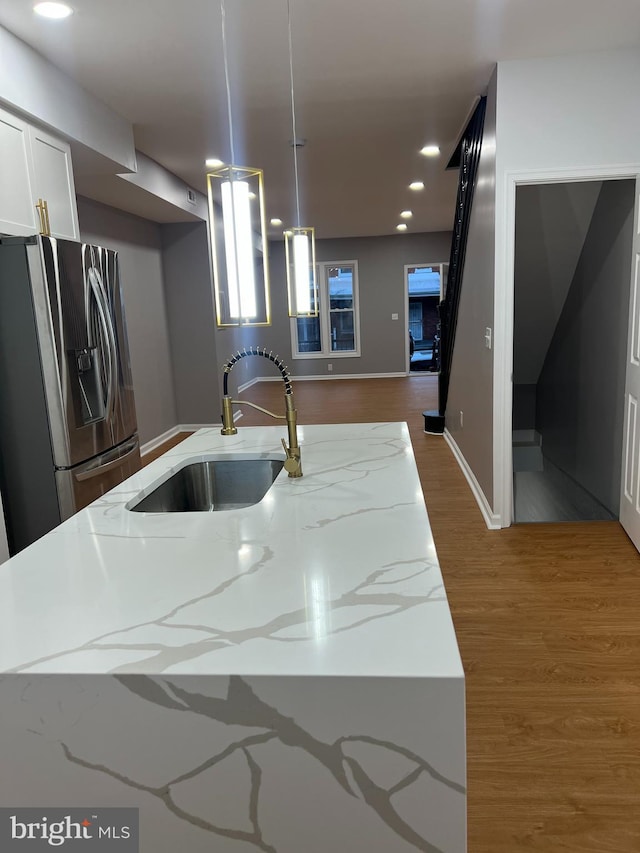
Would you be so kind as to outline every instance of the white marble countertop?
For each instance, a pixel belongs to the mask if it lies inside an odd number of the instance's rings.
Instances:
[[[461,663],[406,423],[305,426],[299,428],[304,477],[290,480],[283,469],[263,501],[249,508],[223,512],[153,514],[130,512],[125,506],[139,493],[165,477],[168,469],[213,452],[283,454],[279,438],[287,433],[281,426],[240,428],[236,436],[222,437],[218,429],[203,429],[0,567],[0,672],[285,675],[463,678]]]

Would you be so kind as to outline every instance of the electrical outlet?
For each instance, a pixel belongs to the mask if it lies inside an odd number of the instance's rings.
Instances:
[[[187,190],[187,202],[194,205],[197,203],[197,199],[195,191],[189,188]]]
[[[333,365],[332,363],[328,363],[327,366],[327,370],[330,372],[334,371],[333,370]]]
[[[460,426],[462,429],[464,425],[463,422],[463,412],[464,411],[460,410]]]
[[[485,344],[486,348],[491,349],[492,347],[492,331],[491,327],[486,327],[485,332]]]

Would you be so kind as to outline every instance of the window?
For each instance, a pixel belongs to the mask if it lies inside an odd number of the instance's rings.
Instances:
[[[448,274],[448,263],[437,262],[408,265],[404,266],[406,291],[406,305],[408,323],[407,334],[407,368],[410,372],[427,370],[435,373],[439,368],[440,313],[439,306],[444,296]]]
[[[360,356],[358,300],[358,282],[357,261],[320,262],[317,269],[319,312],[318,317],[304,318],[296,318],[291,320],[293,358],[350,357]]]

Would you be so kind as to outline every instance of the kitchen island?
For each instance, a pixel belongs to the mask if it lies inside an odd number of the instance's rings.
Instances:
[[[303,478],[291,480],[283,469],[259,504],[222,512],[143,513],[129,508],[184,464],[221,453],[283,458],[280,427],[240,428],[236,436],[221,436],[219,429],[201,430],[0,567],[0,804],[15,807],[127,807],[139,809],[141,853],[251,853],[407,853],[411,850],[465,852],[465,800],[464,676],[406,423],[300,426]]]

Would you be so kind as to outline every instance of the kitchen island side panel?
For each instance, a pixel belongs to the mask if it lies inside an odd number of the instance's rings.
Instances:
[[[140,853],[172,853],[179,848],[194,853],[249,853],[256,850],[277,853],[354,853],[409,853],[415,851],[465,852],[465,762],[464,679],[456,678],[261,676],[151,676],[136,674],[73,675],[19,673],[0,676],[0,803],[13,807],[135,807],[140,809]]]

